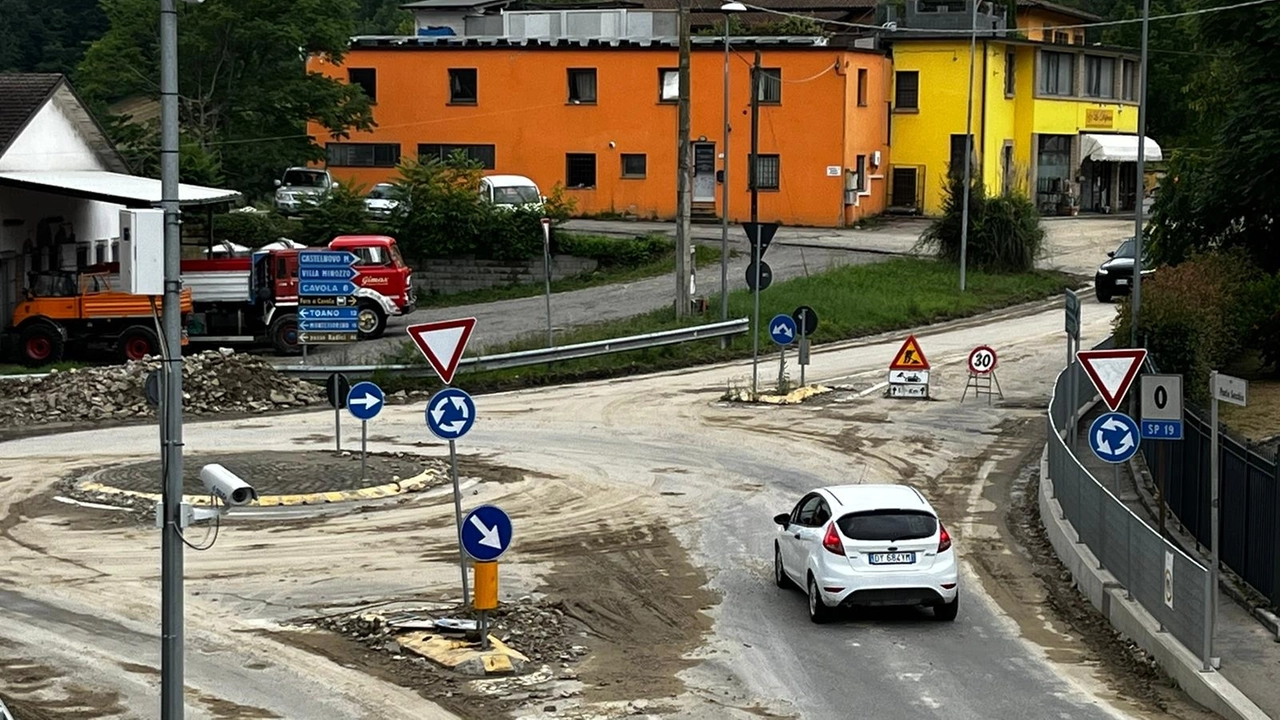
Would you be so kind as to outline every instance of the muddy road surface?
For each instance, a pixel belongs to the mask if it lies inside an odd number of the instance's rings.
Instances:
[[[1064,355],[1061,305],[1047,303],[918,331],[932,365],[933,400],[908,401],[883,398],[886,369],[903,336],[869,338],[815,351],[808,378],[840,388],[795,406],[751,406],[721,401],[726,387],[750,381],[750,363],[479,397],[477,424],[462,441],[464,507],[496,502],[512,515],[516,539],[501,565],[501,597],[555,617],[557,647],[524,632],[510,641],[537,649],[539,661],[525,677],[431,680],[422,661],[381,650],[383,642],[345,638],[306,619],[409,604],[455,604],[460,592],[452,501],[447,493],[419,494],[344,514],[228,517],[213,551],[186,553],[189,717],[494,718],[826,718],[855,716],[871,718],[1202,718],[1178,694],[1152,687],[1159,679],[1107,659],[1107,649],[1051,612],[1040,573],[1047,561],[1024,554],[1010,528],[1024,467],[1039,451],[1045,402]],[[0,664],[31,666],[44,679],[16,685],[0,673],[0,691],[27,703],[95,703],[110,718],[155,718],[158,657],[158,534],[143,523],[108,522],[104,511],[69,506],[52,498],[63,476],[76,470],[155,454],[156,429],[130,426],[0,444],[0,532],[0,550],[9,561],[0,586]],[[942,512],[963,562],[961,616],[951,625],[911,609],[854,613],[824,627],[809,624],[801,595],[772,585],[773,517],[815,485],[902,480],[916,484]],[[191,424],[184,429],[188,452],[282,452],[306,446],[331,428],[332,414],[324,411],[271,418],[272,432],[244,421]],[[448,449],[425,430],[421,407],[392,406],[371,423],[371,450],[442,456]],[[967,352],[980,343],[998,348],[1003,399],[961,402]],[[1104,337],[1113,309],[1085,303],[1084,342]]]

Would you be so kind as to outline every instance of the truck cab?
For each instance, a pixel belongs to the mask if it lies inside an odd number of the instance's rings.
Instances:
[[[380,235],[345,235],[334,238],[328,245],[329,250],[347,250],[358,257],[354,267],[360,273],[354,281],[360,288],[376,291],[390,300],[394,305],[393,315],[403,315],[413,312],[416,307],[416,298],[412,280],[412,270],[405,262],[394,238]],[[361,322],[363,334],[365,322],[362,317]]]

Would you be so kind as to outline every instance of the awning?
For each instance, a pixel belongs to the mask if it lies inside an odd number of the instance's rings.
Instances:
[[[0,171],[0,186],[15,187],[119,204],[135,208],[158,207],[161,201],[161,180],[104,171]],[[242,195],[237,191],[185,184],[179,184],[179,203],[183,206],[198,206],[233,201]]]
[[[1137,135],[1121,134],[1083,134],[1081,141],[1080,152],[1081,158],[1087,158],[1097,161],[1126,162],[1137,162],[1139,147]],[[1152,138],[1146,137],[1143,144],[1144,161],[1159,161],[1163,159],[1161,148]]]

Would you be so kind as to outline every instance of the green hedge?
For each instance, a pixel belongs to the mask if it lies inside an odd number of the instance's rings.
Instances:
[[[659,235],[631,238],[614,238],[595,235],[557,234],[553,238],[555,252],[596,260],[603,267],[637,267],[661,260],[674,250],[674,243],[671,239]]]

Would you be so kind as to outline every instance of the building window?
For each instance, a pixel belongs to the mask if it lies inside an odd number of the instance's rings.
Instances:
[[[480,163],[485,170],[493,170],[496,166],[496,157],[495,146],[491,144],[457,144],[430,143],[418,145],[418,155],[420,159],[428,159],[437,160],[442,162],[448,159],[453,153],[458,152],[473,161]]]
[[[919,95],[919,71],[897,71],[895,75],[895,109],[899,111],[915,111],[919,109],[918,103]]]
[[[780,156],[776,154],[758,154],[756,165],[756,189],[761,190],[778,190],[780,186]],[[751,168],[750,155],[748,155],[748,167]]]
[[[1044,51],[1040,57],[1038,84],[1040,95],[1069,96],[1074,95],[1074,54]]]
[[[597,100],[597,72],[595,68],[585,69],[568,69],[567,73],[568,83],[568,101],[573,104],[595,104]],[[594,158],[592,164],[592,175],[594,179]]]
[[[1071,171],[1071,146],[1073,137],[1069,135],[1040,135],[1038,139],[1036,174],[1036,203],[1042,212],[1053,212],[1062,196],[1069,187]]]
[[[466,69],[449,69],[450,104],[465,104],[469,105],[478,103],[478,78],[476,69],[470,68]]]
[[[868,69],[863,68],[859,68],[857,75],[857,98],[858,106],[863,107],[867,106]]]
[[[969,151],[971,166],[971,170],[976,170],[976,160],[973,152],[972,135],[958,134],[951,134],[948,174],[962,177],[964,172],[966,151]]]
[[[373,68],[348,68],[348,79],[350,84],[360,86],[371,103],[376,103],[377,99],[377,71]]]
[[[1055,44],[1070,44],[1070,37],[1068,33],[1060,31],[1054,31],[1052,42]]]
[[[868,192],[869,183],[866,176],[867,170],[867,155],[856,155],[856,190],[861,193]]]
[[[918,169],[914,167],[895,167],[892,171],[891,197],[890,202],[893,207],[904,208],[916,208],[918,204]]]
[[[573,189],[595,188],[596,184],[596,155],[592,153],[571,153],[566,155],[566,187]]]
[[[394,167],[400,162],[400,145],[392,143],[329,143],[326,145],[327,165],[334,167]]]
[[[621,174],[623,178],[636,179],[645,178],[647,174],[647,156],[644,154],[627,154],[625,153],[621,155]]]
[[[675,103],[679,97],[679,78],[678,69],[668,68],[660,68],[658,72],[659,90],[659,101],[666,103]]]
[[[1005,65],[1004,92],[1007,98],[1014,97],[1016,88],[1016,78],[1015,74],[1016,64],[1016,53],[1012,51],[1006,52]]]
[[[760,68],[758,81],[759,85],[759,102],[763,104],[781,104],[781,98],[782,72],[781,68]]]
[[[1115,62],[1114,58],[1085,56],[1085,96],[1099,98],[1115,98]]]
[[[1085,37],[1084,33],[1080,32],[1076,32],[1074,35],[1074,44],[1079,45],[1085,45]]]
[[[1129,101],[1135,101],[1137,97],[1139,77],[1139,68],[1137,62],[1130,60],[1122,60],[1122,99]]]

